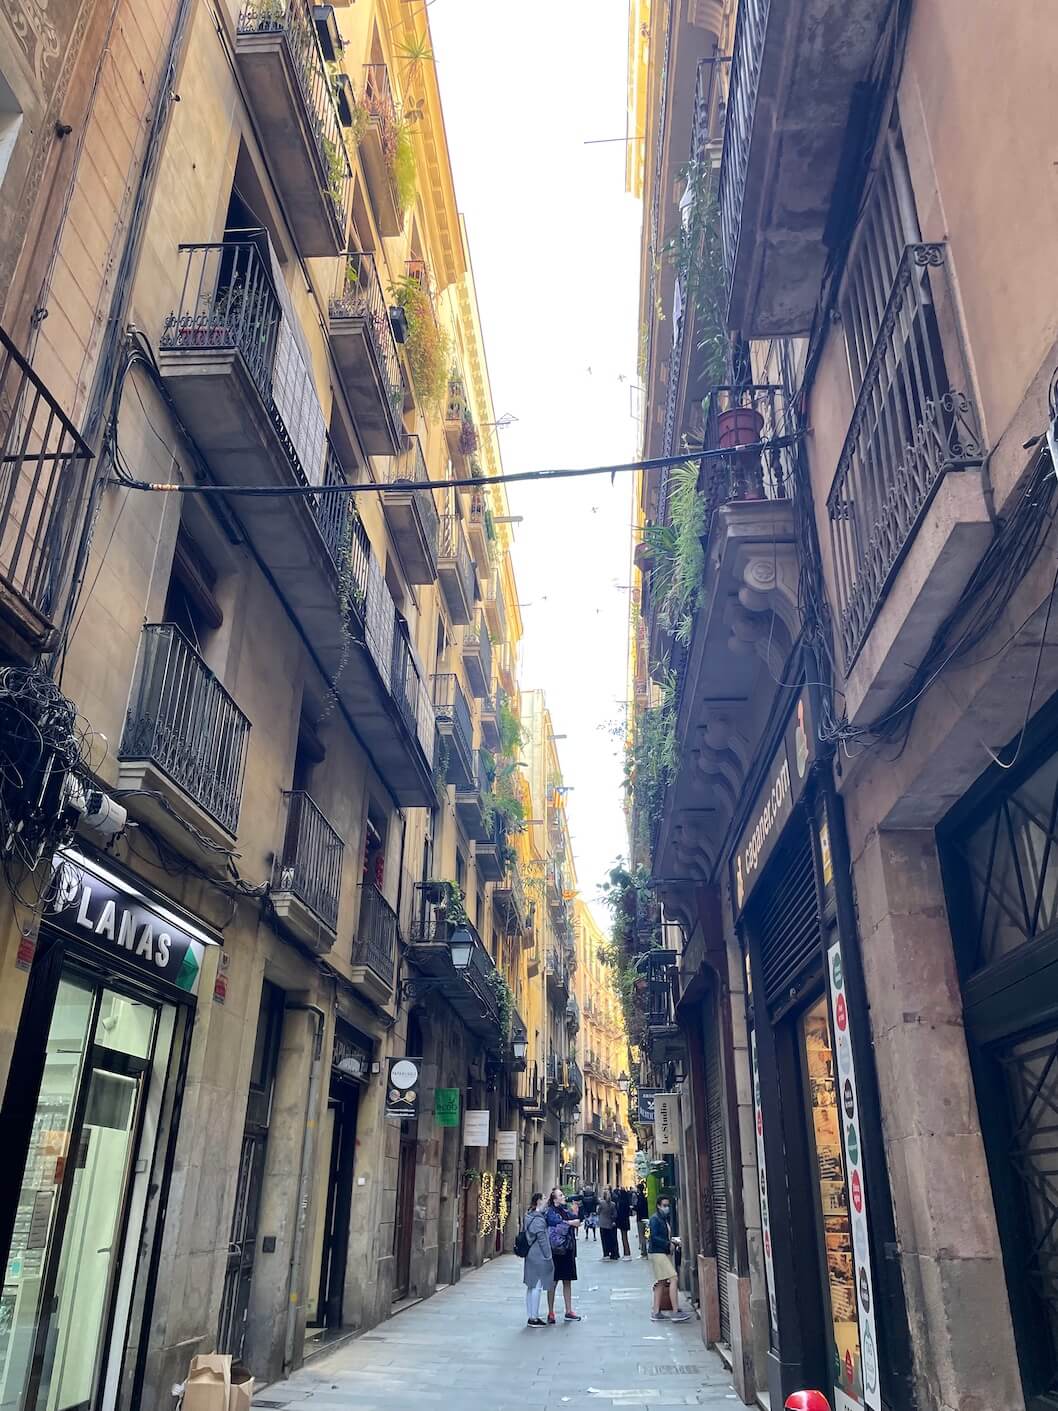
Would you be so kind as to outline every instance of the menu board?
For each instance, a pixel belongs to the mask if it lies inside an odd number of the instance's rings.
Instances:
[[[833,1373],[835,1386],[843,1390],[858,1405],[863,1405],[855,1266],[843,1158],[841,1121],[837,1098],[834,1057],[831,1046],[826,1000],[821,998],[802,1018],[802,1033],[817,1165],[817,1185],[822,1222],[831,1313]]]

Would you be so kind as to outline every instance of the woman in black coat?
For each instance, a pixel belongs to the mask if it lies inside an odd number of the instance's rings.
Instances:
[[[615,1200],[617,1208],[616,1221],[616,1228],[620,1233],[622,1244],[622,1258],[631,1260],[631,1252],[629,1240],[629,1234],[631,1222],[632,1199],[628,1190],[621,1187],[615,1194]]]

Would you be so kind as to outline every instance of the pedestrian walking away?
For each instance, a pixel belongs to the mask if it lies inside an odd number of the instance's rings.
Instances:
[[[622,1188],[617,1190],[615,1197],[617,1210],[616,1227],[620,1234],[622,1245],[622,1258],[631,1260],[631,1253],[629,1237],[633,1205],[631,1195],[627,1189]]]
[[[635,1205],[635,1212],[640,1251],[640,1256],[644,1258],[648,1257],[648,1240],[649,1206],[645,1183],[641,1182],[636,1186]]]
[[[616,1224],[617,1208],[610,1191],[606,1188],[599,1203],[598,1216],[602,1246],[602,1259],[619,1260]]]
[[[542,1193],[533,1193],[529,1207],[523,1220],[523,1229],[528,1247],[524,1258],[523,1279],[526,1289],[527,1326],[533,1328],[547,1327],[546,1321],[539,1316],[541,1295],[546,1292],[553,1298],[555,1283],[555,1274]]]
[[[581,1321],[580,1315],[574,1311],[572,1301],[572,1285],[577,1279],[576,1250],[576,1231],[580,1222],[567,1204],[561,1187],[556,1187],[551,1191],[544,1211],[554,1267],[554,1281],[548,1291],[548,1324],[556,1323],[555,1306],[557,1286],[561,1282],[565,1309],[564,1320],[571,1322]]]
[[[653,1280],[653,1287],[651,1321],[686,1322],[690,1315],[679,1307],[677,1270],[673,1258],[673,1239],[670,1222],[671,1212],[671,1200],[663,1196],[658,1200],[655,1213],[649,1220],[648,1248]],[[663,1311],[661,1306],[664,1289],[667,1285],[672,1311]]]

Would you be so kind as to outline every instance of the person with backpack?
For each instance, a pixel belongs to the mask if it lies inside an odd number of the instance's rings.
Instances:
[[[544,1212],[544,1198],[542,1193],[537,1192],[532,1195],[529,1207],[523,1219],[523,1226],[515,1240],[514,1252],[524,1259],[523,1280],[526,1290],[527,1327],[540,1328],[548,1326],[539,1315],[541,1294],[546,1291],[553,1303],[555,1283],[555,1273],[547,1222]]]
[[[599,1224],[602,1244],[602,1260],[619,1260],[616,1224],[617,1208],[609,1189],[605,1189],[599,1204],[598,1211]]]
[[[576,1230],[581,1223],[567,1204],[561,1187],[556,1186],[551,1192],[544,1210],[554,1267],[554,1281],[548,1291],[548,1325],[556,1322],[555,1301],[558,1282],[562,1284],[565,1308],[564,1319],[569,1322],[581,1321],[581,1316],[574,1311],[572,1303],[572,1282],[577,1280],[576,1251]]]
[[[653,1289],[651,1321],[686,1322],[691,1315],[679,1307],[678,1286],[678,1272],[673,1257],[673,1239],[670,1222],[672,1208],[670,1196],[662,1195],[658,1200],[655,1214],[650,1218],[648,1240],[649,1256],[653,1278]],[[672,1311],[662,1311],[661,1306],[663,1291],[667,1284]]]

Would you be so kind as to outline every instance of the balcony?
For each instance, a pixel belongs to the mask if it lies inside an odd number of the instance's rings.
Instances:
[[[449,384],[449,395],[445,415],[444,428],[450,454],[454,457],[459,454],[459,446],[463,431],[464,421],[469,418],[470,412],[464,383],[462,377],[451,377]]]
[[[510,849],[507,836],[508,826],[506,816],[494,807],[488,825],[487,836],[477,841],[475,848],[475,857],[479,879],[489,882],[498,882],[503,877],[507,867]]]
[[[479,698],[485,697],[491,689],[492,663],[491,642],[484,615],[480,610],[474,627],[466,627],[463,634],[462,647],[463,666],[472,694]]]
[[[560,946],[553,946],[548,949],[545,969],[548,992],[552,999],[564,1007],[569,997],[569,969],[564,948]]]
[[[399,938],[399,924],[395,911],[372,883],[365,882],[360,885],[360,905],[359,918],[352,956],[352,979],[379,1004],[387,1004],[392,996],[394,977],[394,970]]]
[[[450,617],[455,625],[468,626],[473,620],[477,594],[477,583],[475,571],[460,518],[452,513],[441,516],[438,549],[438,574]]]
[[[254,113],[254,117],[300,253],[312,257],[334,256],[344,248],[351,172],[335,98],[308,0],[250,0],[239,13],[235,60]]]
[[[580,1027],[581,1019],[580,1008],[575,995],[571,995],[567,1002],[566,1011],[566,1020],[567,1030],[571,1035],[577,1033]]]
[[[680,757],[674,776],[667,785],[653,839],[654,871],[670,880],[663,897],[677,915],[679,882],[698,883],[713,875],[739,800],[752,784],[745,774],[747,763],[758,757],[780,680],[800,633],[799,569],[794,509],[784,492],[792,477],[793,450],[786,433],[765,453],[741,449],[771,440],[770,427],[797,427],[782,390],[763,385],[745,388],[713,388],[706,399],[706,445],[730,454],[701,462],[698,487],[705,500],[705,563],[700,589],[686,624],[675,618],[670,599],[657,590],[664,577],[652,565],[643,596],[643,614],[649,628],[652,661],[672,671],[677,682],[671,705]],[[638,718],[637,730],[656,728],[657,718],[648,710]]]
[[[529,907],[521,870],[517,862],[510,862],[493,890],[493,903],[498,914],[502,917],[507,935],[525,935],[529,927]]]
[[[367,64],[364,68],[362,104],[368,116],[367,126],[360,144],[360,156],[380,233],[384,236],[397,236],[403,231],[404,213],[394,174],[399,128],[397,113],[387,67],[383,64]]]
[[[883,0],[747,0],[739,6],[735,30],[719,186],[723,249],[730,285],[729,324],[751,338],[808,333],[829,252],[824,238],[849,127],[865,114],[858,87],[866,81],[881,27],[891,7]]]
[[[32,660],[39,652],[51,650],[57,642],[56,624],[62,617],[70,590],[74,554],[87,506],[92,453],[54,398],[6,334],[0,329],[0,618],[0,646],[23,660]]]
[[[343,841],[305,790],[284,792],[286,815],[282,847],[276,854],[272,881],[271,902],[279,921],[300,941],[318,954],[326,954],[335,942],[338,924],[341,872],[344,849]]]
[[[215,847],[200,849],[217,866],[218,848],[230,848],[237,832],[250,723],[178,627],[171,624],[147,624],[143,629],[137,671],[118,754],[120,789],[146,792],[128,797],[130,811],[147,821],[186,851],[193,837],[175,816],[189,823]]]
[[[477,750],[473,780],[466,786],[457,785],[456,800],[457,815],[468,839],[477,842],[488,842],[491,837],[491,820],[486,816],[485,801],[491,793],[492,783],[483,761],[481,751]]]
[[[490,575],[484,598],[484,608],[487,622],[492,641],[497,644],[504,643],[508,640],[508,631],[503,591],[502,575],[498,559]]]
[[[591,1116],[591,1131],[593,1134],[602,1135],[604,1129],[603,1118],[600,1113],[593,1113]]]
[[[409,582],[418,586],[436,581],[439,519],[433,493],[431,489],[413,490],[412,485],[429,485],[429,476],[419,437],[413,434],[405,434],[403,453],[391,463],[388,479],[389,485],[409,486],[406,492],[388,491],[382,496],[385,517]]]
[[[481,743],[488,749],[494,753],[499,750],[501,742],[499,723],[499,713],[495,697],[492,693],[483,696],[480,702],[479,717],[481,732]]]
[[[469,922],[457,926],[445,919],[445,906],[430,903],[428,887],[418,884],[418,906],[406,954],[409,963],[420,977],[408,980],[409,998],[414,999],[419,991],[439,991],[468,1028],[495,1054],[502,1054],[511,1037],[503,1025],[499,997],[498,970],[475,929]]]
[[[494,540],[494,531],[491,525],[491,515],[487,505],[486,491],[475,488],[471,494],[467,520],[467,530],[474,562],[483,566],[489,564],[492,555]]]
[[[333,357],[365,451],[372,455],[401,455],[405,448],[403,413],[407,389],[390,320],[389,307],[373,254],[352,251],[338,266],[338,281],[329,302],[328,319]]]
[[[440,744],[445,753],[445,767],[443,771],[445,782],[465,790],[473,788],[476,782],[476,755],[472,745],[473,731],[469,702],[455,673],[433,675],[432,684],[437,730]]]
[[[948,475],[982,466],[984,449],[960,336],[946,245],[915,245],[904,248],[866,365],[827,503],[839,633],[846,668],[850,722],[884,711],[909,679],[940,625],[957,602],[993,530],[977,477]],[[897,579],[906,576],[908,591],[890,593]]]
[[[178,307],[168,316],[160,342],[159,368],[167,389],[218,483],[231,485],[312,486],[344,481],[345,474],[328,440],[314,382],[283,313],[257,238],[182,247],[188,261]],[[393,601],[350,496],[333,494],[287,498],[245,497],[232,509],[327,672],[337,680],[337,692],[400,805],[433,806],[434,728],[432,706],[407,642],[401,640]]]

